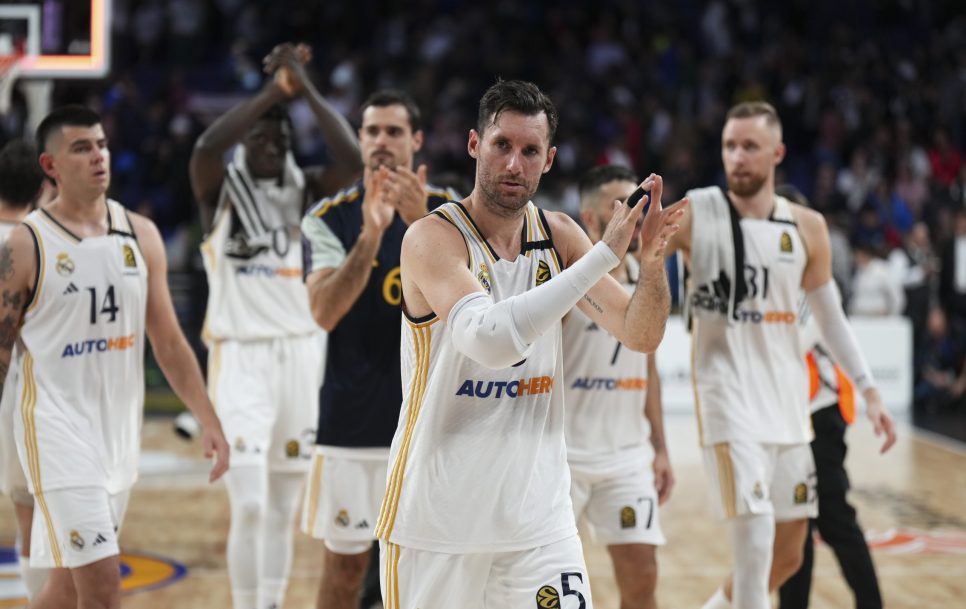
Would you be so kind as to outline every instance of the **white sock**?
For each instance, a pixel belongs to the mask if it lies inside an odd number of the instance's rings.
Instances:
[[[281,609],[285,596],[287,580],[271,580],[263,578],[259,583],[257,609]]]
[[[732,601],[735,607],[743,609],[772,609],[768,588],[768,581],[771,567],[775,532],[775,523],[771,514],[756,514],[736,517],[731,519],[734,573],[733,580]]]
[[[257,609],[257,591],[254,589],[244,589],[232,588],[233,605],[234,609]]]
[[[266,471],[264,467],[256,466],[232,467],[225,476],[230,506],[230,525],[226,548],[226,559],[234,603],[234,609],[257,609],[258,593],[258,558],[260,554],[260,546],[259,533],[263,517],[266,491]]]
[[[299,500],[305,479],[305,472],[268,472],[268,501],[262,522],[261,541],[262,553],[259,564],[259,586],[258,609],[280,609],[283,604],[292,562],[294,527],[299,511]]]
[[[731,609],[732,605],[725,596],[723,588],[718,588],[711,598],[702,606],[702,609]]]
[[[49,569],[29,566],[29,557],[25,556],[19,556],[19,567],[22,580],[27,591],[28,600],[32,601],[36,599],[44,585],[47,579]]]

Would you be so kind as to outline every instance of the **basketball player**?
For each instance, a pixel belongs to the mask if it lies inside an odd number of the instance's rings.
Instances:
[[[659,379],[654,357],[629,350],[575,307],[563,320],[562,337],[564,364],[567,451],[571,475],[571,497],[578,523],[582,515],[594,539],[607,545],[620,593],[622,609],[653,609],[656,605],[655,593],[657,580],[656,546],[665,544],[657,509],[669,496],[674,482],[665,443]],[[611,165],[593,168],[580,181],[581,220],[592,242],[599,242],[613,214],[614,200],[626,201],[638,186],[634,172],[624,167]],[[635,256],[641,245],[636,230],[621,262],[610,274],[631,292],[640,270]]]
[[[150,338],[155,357],[171,386],[197,417],[203,429],[202,441],[206,456],[218,455],[209,480],[217,480],[228,468],[228,447],[206,393],[198,364],[178,324],[168,290],[164,245],[155,224],[140,215],[127,213],[120,204],[105,197],[110,183],[110,155],[99,115],[81,106],[69,106],[50,112],[37,129],[40,166],[57,187],[57,197],[48,205],[32,213],[11,232],[0,253],[0,377],[6,378],[17,333],[22,345],[13,364],[17,370],[15,431],[19,457],[36,504],[31,537],[31,566],[52,568],[48,580],[31,607],[120,607],[120,566],[117,539],[132,485],[136,480],[144,386],[143,375],[144,337]]]
[[[209,287],[204,337],[209,348],[208,389],[233,447],[233,467],[226,479],[232,512],[226,555],[235,609],[268,609],[282,606],[291,565],[294,528],[299,498],[311,454],[322,365],[322,338],[309,310],[307,293],[302,281],[302,257],[299,224],[308,202],[354,181],[361,170],[358,146],[347,122],[319,94],[304,71],[309,49],[286,44],[277,47],[264,61],[273,78],[251,99],[237,105],[212,124],[197,141],[190,163],[192,184],[208,234],[202,246]],[[291,154],[291,124],[282,102],[296,95],[302,95],[312,109],[332,154],[332,165],[300,170]],[[227,168],[223,163],[224,154],[234,148],[232,159]]]
[[[33,499],[29,492],[25,476],[17,455],[13,429],[15,413],[17,375],[11,372],[7,377],[0,402],[0,491],[8,495],[13,503],[18,526],[20,574],[27,591],[28,599],[35,599],[47,577],[47,569],[29,567],[31,525],[33,516]],[[34,207],[35,203],[48,189],[50,183],[46,181],[37,161],[36,149],[24,140],[11,140],[0,151],[0,244],[4,241],[12,230]],[[17,348],[15,344],[13,359]]]
[[[374,527],[385,486],[389,447],[402,400],[400,373],[400,244],[408,226],[444,202],[458,198],[457,193],[427,185],[425,164],[413,172],[413,161],[423,142],[420,111],[411,98],[401,91],[385,90],[372,94],[362,105],[362,122],[358,135],[365,167],[364,179],[332,197],[321,199],[303,220],[308,288],[313,317],[329,334],[325,379],[321,392],[317,444],[303,511],[302,531],[324,541],[323,569],[317,602],[318,609],[354,609],[370,557]]]
[[[589,584],[574,520],[564,437],[560,319],[579,302],[582,312],[632,350],[653,351],[662,338],[670,303],[662,252],[682,205],[660,209],[661,178],[651,175],[641,186],[655,197],[641,229],[641,271],[633,297],[608,273],[619,264],[642,215],[643,203],[631,208],[618,201],[600,242],[593,246],[578,225],[562,213],[545,213],[530,202],[542,174],[550,170],[556,151],[552,144],[558,116],[552,102],[534,83],[498,81],[481,98],[477,128],[470,131],[467,151],[476,161],[475,190],[462,202],[449,202],[410,227],[403,242],[401,260],[404,321],[402,352],[405,401],[392,444],[389,480],[376,531],[380,541],[384,604],[388,608],[440,606],[483,607],[592,607]]]
[[[807,414],[807,375],[797,315],[802,290],[832,353],[862,392],[877,435],[885,434],[884,452],[895,442],[895,428],[842,311],[831,273],[828,231],[821,215],[774,194],[774,174],[785,153],[778,116],[769,103],[741,103],[729,111],[722,135],[722,158],[728,182],[727,194],[715,187],[689,191],[690,209],[667,250],[683,250],[690,273],[690,293],[686,305],[690,310],[695,353],[693,370],[700,436],[712,485],[712,501],[718,515],[727,519],[732,532],[734,573],[704,607],[770,608],[769,593],[799,568],[808,518],[815,516],[815,470],[809,445],[810,435]]]
[[[809,521],[809,530],[805,537],[802,567],[779,588],[780,609],[806,609],[809,605],[814,557],[813,530],[818,530],[824,543],[833,550],[842,573],[854,596],[856,609],[881,609],[883,605],[874,563],[864,534],[858,523],[855,509],[848,501],[849,478],[844,464],[847,451],[846,430],[855,418],[854,386],[841,369],[834,363],[823,345],[813,318],[809,316],[805,321],[805,346],[814,345],[805,358],[808,364],[811,423],[816,435],[810,444],[816,467],[818,516]],[[779,194],[803,206],[808,206],[808,200],[794,187],[784,185],[776,189]]]

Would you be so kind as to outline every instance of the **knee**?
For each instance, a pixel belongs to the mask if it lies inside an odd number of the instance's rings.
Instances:
[[[368,568],[369,558],[369,552],[358,554],[339,554],[326,549],[324,563],[324,576],[329,585],[352,590],[359,590]]]
[[[777,549],[773,558],[773,565],[772,569],[778,577],[778,582],[783,582],[796,573],[801,568],[804,558],[804,548],[803,544],[792,545],[787,544],[781,548]]]
[[[632,556],[612,555],[621,596],[622,607],[650,607],[657,587],[658,567],[653,551],[636,553]]]
[[[261,501],[255,497],[236,497],[231,499],[232,525],[250,527],[254,530],[258,525],[263,513],[263,506]]]
[[[627,599],[639,599],[642,601],[653,598],[656,592],[658,576],[658,570],[656,562],[655,563],[645,564],[640,566],[636,573],[636,577],[627,582],[626,586],[622,586],[622,603]]]

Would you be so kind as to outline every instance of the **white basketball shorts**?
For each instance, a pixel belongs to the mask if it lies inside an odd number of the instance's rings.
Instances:
[[[319,335],[311,335],[252,341],[218,341],[212,344],[209,356],[208,392],[221,421],[225,436],[231,447],[231,466],[266,465],[271,471],[306,471],[310,463],[318,418],[319,391],[321,383],[322,342]]]
[[[711,502],[717,517],[726,518],[748,514],[773,514],[777,522],[816,517],[818,512],[817,499],[815,490],[816,480],[815,465],[809,444],[778,445],[753,442],[727,442],[704,447],[704,459],[711,486]]]
[[[389,449],[373,448],[354,449],[338,447],[316,446],[304,496],[301,530],[311,537],[324,540],[327,549],[340,554],[358,554],[369,550],[375,537],[374,529],[385,493],[389,454]]]
[[[380,540],[380,571],[384,609],[407,609],[421,607],[458,607],[462,609],[500,609],[526,607],[541,609],[593,609],[589,580],[579,537],[572,536],[560,541],[528,550],[512,552],[469,554],[450,554],[412,549]]]
[[[603,545],[634,544],[664,545],[666,541],[660,525],[658,498],[651,462],[644,460],[634,463],[625,463],[619,468],[586,468],[571,462],[571,495],[575,516],[579,524],[583,516],[583,523],[593,540]]]
[[[31,567],[50,568],[77,568],[119,553],[118,538],[130,495],[129,489],[116,494],[109,494],[106,489],[98,487],[77,487],[73,488],[51,490],[35,496],[35,506],[31,532],[30,563]]]

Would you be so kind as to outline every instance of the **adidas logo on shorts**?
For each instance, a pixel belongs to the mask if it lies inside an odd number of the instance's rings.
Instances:
[[[98,533],[92,545],[94,548],[102,543],[108,542],[107,541],[107,540],[102,534]]]

